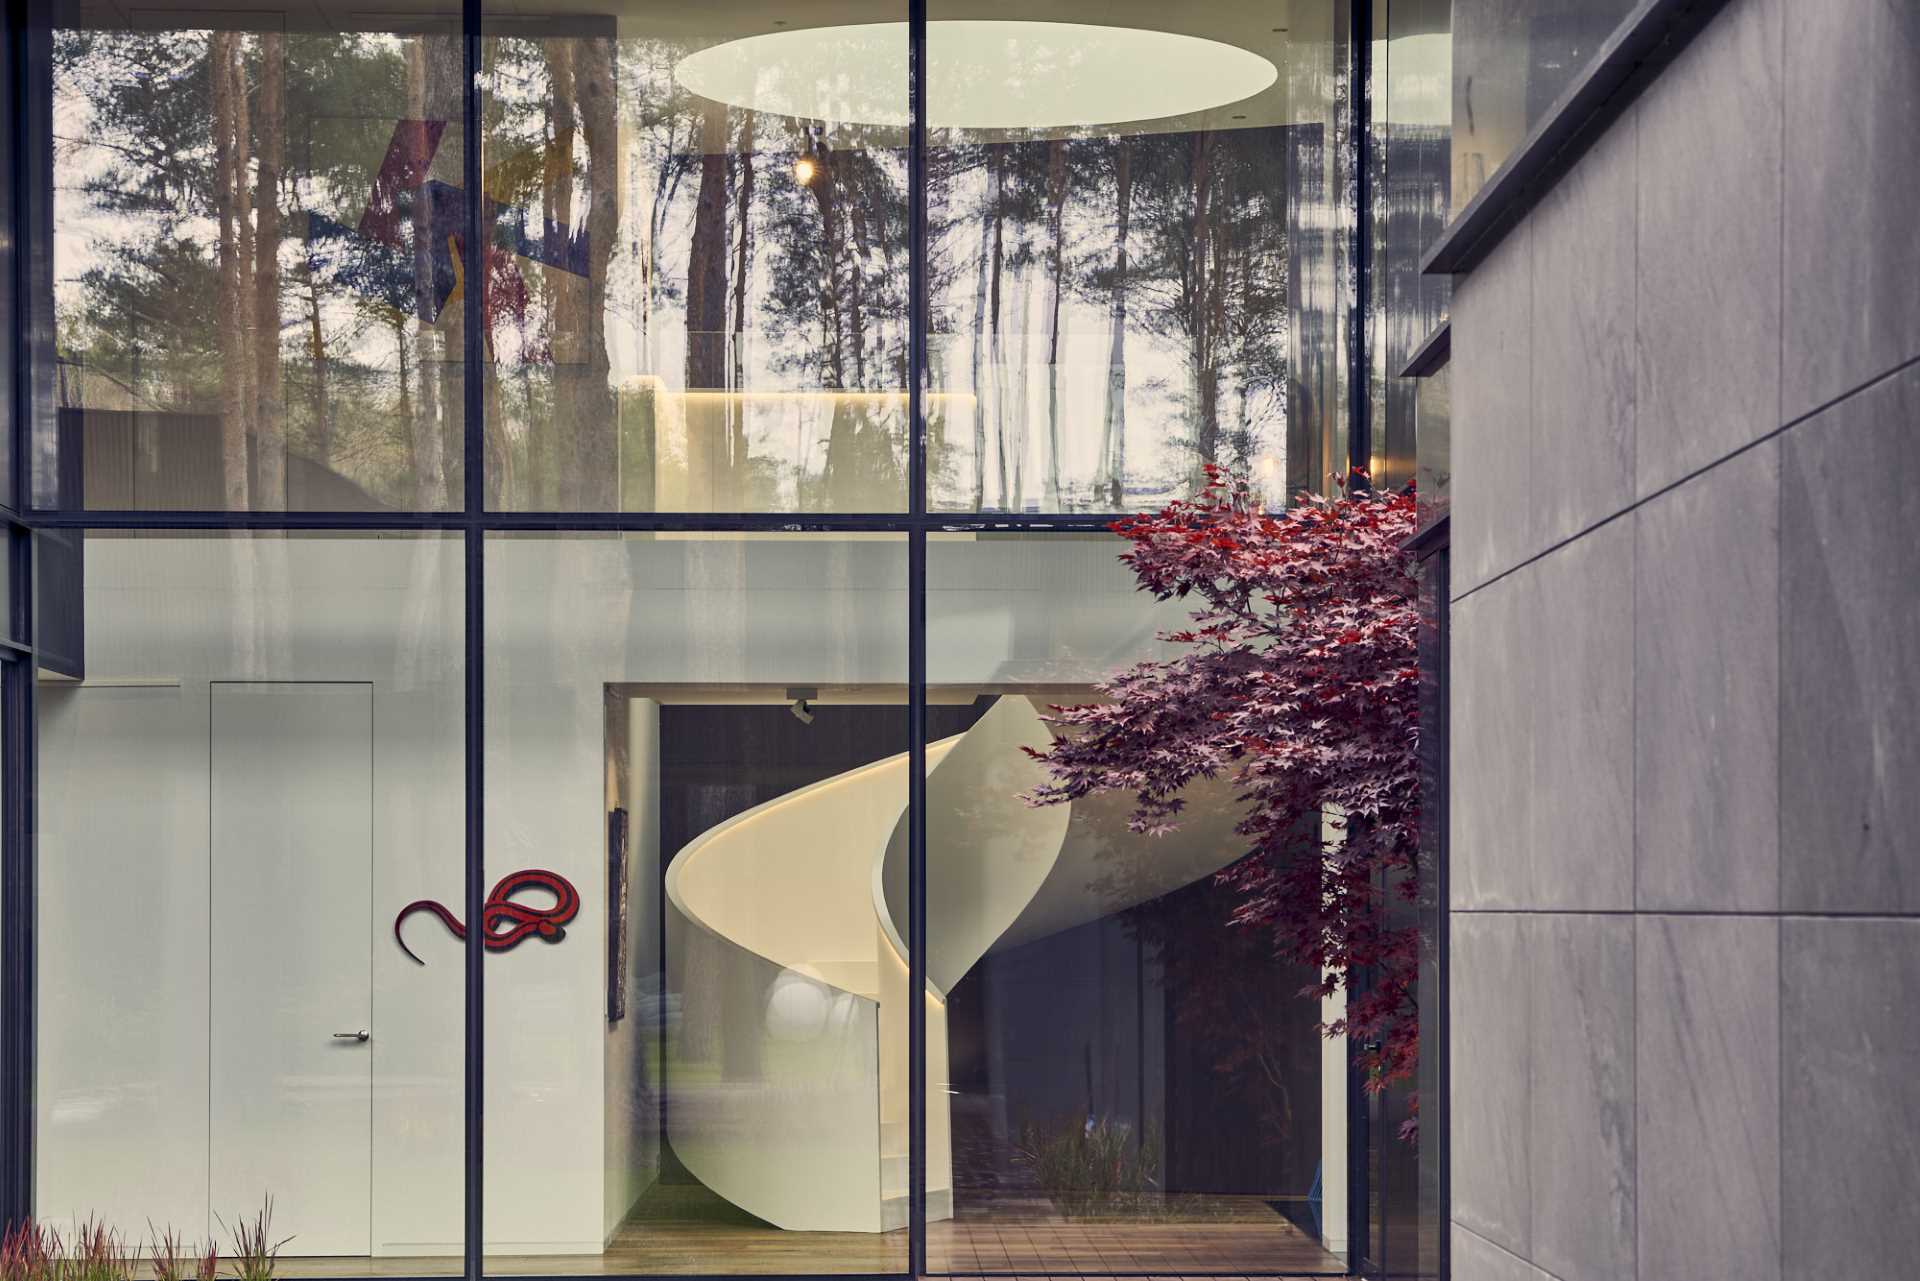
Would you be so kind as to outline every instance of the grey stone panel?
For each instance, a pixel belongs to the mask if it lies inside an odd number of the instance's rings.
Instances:
[[[1532,1245],[1524,1257],[1562,1281],[1612,1281],[1634,1275],[1636,1246],[1634,1002],[1634,924],[1631,915],[1531,915],[1525,918],[1532,1027],[1528,1124]]]
[[[1631,505],[1635,484],[1635,264],[1636,134],[1631,113],[1613,126],[1533,211],[1532,392],[1533,418],[1529,488],[1531,550],[1536,551],[1568,538]]]
[[[1920,124],[1920,7],[1909,0],[1803,0],[1786,8],[1783,412],[1789,422],[1920,355],[1920,267]]]
[[[1457,282],[1451,317],[1456,332],[1471,337],[1455,347],[1450,372],[1453,476],[1450,537],[1454,594],[1460,595],[1519,562],[1527,551],[1531,408],[1531,254],[1529,229],[1524,225],[1515,229],[1479,268]]]
[[[1453,1217],[1462,1225],[1511,1252],[1528,1257],[1532,1214],[1528,1096],[1531,1057],[1530,997],[1522,916],[1504,913],[1455,914],[1451,917],[1450,994],[1450,1150]]]
[[[1654,82],[1638,105],[1637,492],[1644,497],[1779,427],[1781,184],[1781,0],[1733,0]]]
[[[1520,572],[1529,579],[1527,626],[1517,635],[1525,646],[1532,728],[1531,838],[1524,856],[1532,884],[1526,906],[1562,910],[1624,910],[1633,907],[1634,843],[1634,536],[1632,520],[1613,521],[1551,552]]]
[[[1907,369],[1782,434],[1781,641],[1781,821],[1783,906],[1792,911],[1920,912],[1920,369]]]
[[[1688,916],[1641,916],[1636,937],[1636,1041],[1638,1264],[1642,1281],[1772,1281],[1779,1276],[1779,921],[1770,917]]]
[[[1920,920],[1787,918],[1782,924],[1782,1275],[1785,1281],[1827,1281],[1838,1270],[1865,1277],[1909,1277],[1920,1259],[1920,1212],[1916,1212],[1916,1189],[1920,1189],[1920,1144],[1913,1119],[1920,1114],[1920,947]]]
[[[1528,672],[1536,651],[1526,641],[1526,625],[1532,614],[1527,593],[1530,568],[1492,583],[1454,605],[1450,705],[1451,796],[1449,810],[1450,899],[1455,908],[1521,907],[1530,896],[1531,810],[1535,797],[1529,781],[1533,722],[1528,696],[1533,684]]]
[[[1641,909],[1772,910],[1779,901],[1779,444],[1768,440],[1649,502],[1636,512],[1635,739],[1637,899]]]

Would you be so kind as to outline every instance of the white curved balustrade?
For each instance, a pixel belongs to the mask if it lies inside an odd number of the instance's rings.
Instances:
[[[875,1232],[905,1227],[907,1214],[908,980],[904,943],[907,865],[905,810],[908,757],[900,754],[779,797],[717,825],[681,849],[666,870],[668,979],[682,1003],[666,1038],[667,1133],[680,1160],[712,1190],[759,1218],[788,1229]],[[1125,831],[1129,798],[1114,796],[1033,808],[1019,798],[1044,780],[1041,769],[1020,747],[1045,745],[1050,735],[1035,701],[1003,695],[966,734],[928,745],[927,957],[928,1216],[951,1215],[952,1191],[945,996],[983,956],[1143,902],[1220,869],[1243,849],[1231,833],[1235,809],[1225,789],[1202,792],[1178,835],[1148,841]]]

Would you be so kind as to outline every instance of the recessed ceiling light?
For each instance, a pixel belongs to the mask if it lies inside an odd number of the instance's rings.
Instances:
[[[1154,120],[1217,109],[1253,96],[1275,84],[1279,72],[1267,58],[1236,45],[1182,34],[1136,28],[1030,21],[960,20],[928,22],[928,124],[937,129],[1046,129]],[[677,82],[692,93],[733,106],[806,120],[889,126],[909,124],[907,96],[908,24],[879,23],[785,30],[746,37],[693,52],[674,68]]]

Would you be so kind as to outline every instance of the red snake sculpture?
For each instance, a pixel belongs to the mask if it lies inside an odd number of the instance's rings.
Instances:
[[[559,942],[565,935],[564,926],[577,915],[580,904],[579,894],[567,879],[549,870],[527,869],[505,875],[492,889],[483,906],[481,929],[486,950],[503,952],[536,935],[551,943]],[[401,934],[402,923],[411,915],[423,910],[439,918],[457,939],[466,939],[466,928],[452,912],[437,900],[424,899],[411,902],[401,909],[394,922],[394,936],[401,949],[418,964],[426,963],[407,946]],[[513,901],[514,895],[530,888],[552,894],[557,901],[550,907],[540,908]]]

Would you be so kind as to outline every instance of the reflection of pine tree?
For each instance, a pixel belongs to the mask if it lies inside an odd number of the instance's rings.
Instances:
[[[1160,386],[1153,378],[1129,383],[1128,339],[1154,341],[1186,370],[1176,420],[1152,433],[1155,444],[1179,451],[1181,484],[1191,489],[1207,461],[1245,466],[1284,409],[1286,275],[1284,129],[1168,133],[1030,142],[984,140],[943,149],[953,172],[968,177],[947,196],[942,233],[973,296],[948,296],[944,306],[962,314],[973,336],[972,388],[978,399],[973,425],[972,476],[937,478],[976,507],[1018,507],[1027,500],[1027,423],[1036,413],[1024,386],[1031,366],[1044,365],[1048,383],[1039,463],[1047,507],[1122,508],[1130,481],[1128,447],[1129,409]],[[1069,314],[1076,298],[1106,312],[1105,392],[1096,429],[1065,392]],[[1093,444],[1091,470],[1077,473],[1068,456],[1076,434]],[[1031,323],[1024,301],[1037,283],[1045,287],[1043,317]],[[1046,354],[1034,353],[1029,332],[1038,329]]]
[[[587,254],[586,277],[550,265],[542,269],[552,289],[550,345],[553,358],[553,429],[558,447],[558,504],[562,510],[609,511],[619,507],[616,426],[605,325],[608,276],[618,226],[615,43],[610,36],[547,39],[541,43],[550,73],[550,106],[555,123],[554,161],[543,168],[546,189],[554,194],[555,224],[571,240],[578,225],[584,228]],[[576,218],[571,201],[577,184],[584,184],[585,214]],[[576,136],[585,145],[578,150],[565,143]]]
[[[1126,358],[1127,300],[1129,286],[1128,259],[1132,198],[1132,141],[1124,136],[1112,140],[1112,158],[1115,208],[1111,272],[1103,284],[1109,296],[1109,351],[1101,441],[1094,481],[1093,505],[1118,511],[1125,507],[1126,453],[1126,407],[1127,385]]]
[[[447,425],[436,422],[429,441],[413,438],[414,353],[395,354],[395,335],[413,342],[417,283],[351,235],[311,235],[312,215],[349,228],[359,219],[397,118],[409,111],[405,40],[372,34],[64,30],[55,32],[53,62],[63,186],[56,195],[62,236],[87,236],[86,270],[59,283],[61,355],[127,386],[135,405],[163,412],[218,416],[222,422],[220,502],[272,509],[287,502],[287,454],[302,455],[346,473],[386,501],[411,506],[420,488],[438,496],[446,491],[436,468],[416,469],[414,445],[430,458]],[[451,82],[458,81],[457,42],[437,38],[426,43],[454,51]],[[418,110],[430,112],[423,78]]]
[[[699,174],[686,279],[686,387],[690,390],[719,390],[729,386],[727,301],[728,297],[728,129],[725,109],[716,104],[708,107],[699,158]],[[702,397],[690,402],[687,414],[689,466],[695,488],[690,496],[696,509],[731,510],[738,506],[731,475],[733,456],[725,430],[727,414],[724,403]]]
[[[255,186],[256,229],[253,312],[254,344],[254,426],[257,443],[259,492],[254,503],[264,509],[285,509],[287,501],[286,450],[281,352],[280,207],[286,136],[286,50],[284,33],[270,32],[259,37],[258,171]]]
[[[901,391],[906,387],[908,293],[901,263],[909,213],[903,187],[904,158],[893,150],[873,150],[855,131],[835,144],[824,138],[801,139],[795,151],[811,160],[809,181],[801,182],[792,169],[767,173],[768,214],[762,237],[771,257],[766,322],[776,368],[801,373],[804,381],[831,391]],[[817,480],[801,498],[802,507],[839,510],[898,506],[903,498],[906,417],[895,401],[849,395],[830,399],[824,457]],[[792,342],[798,334],[811,334],[812,341]]]

